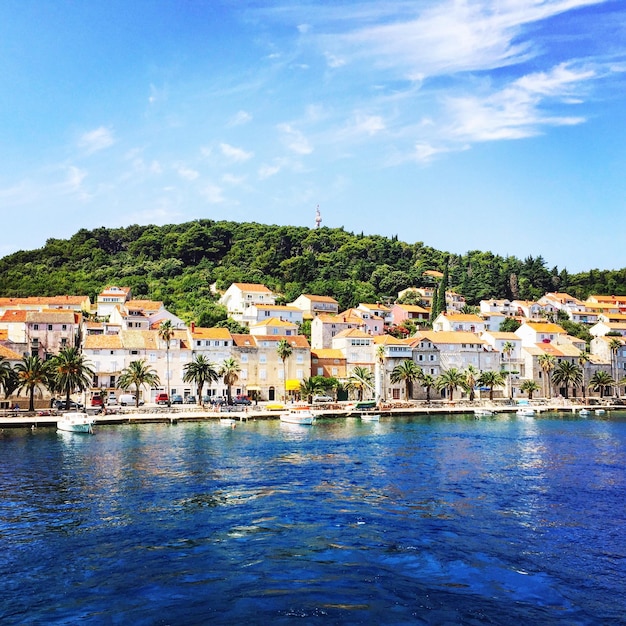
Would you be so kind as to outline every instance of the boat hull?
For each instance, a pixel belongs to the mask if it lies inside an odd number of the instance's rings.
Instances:
[[[64,413],[57,422],[57,430],[65,432],[82,433],[93,433],[93,424],[95,423],[95,419],[86,413],[77,412],[75,413]]]

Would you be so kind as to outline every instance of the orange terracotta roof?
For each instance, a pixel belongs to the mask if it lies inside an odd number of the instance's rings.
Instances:
[[[260,284],[244,283],[232,283],[242,291],[252,291],[257,292],[272,293],[271,290],[264,285]]]
[[[231,333],[227,328],[215,327],[208,328],[202,327],[195,327],[191,334],[193,339],[201,340],[202,339],[206,339],[227,340],[232,339]]]
[[[7,346],[0,345],[0,357],[10,361],[18,361],[22,360],[22,355],[6,347]]]
[[[24,310],[7,310],[0,319],[1,322],[14,323],[25,323],[27,314],[30,311]]]
[[[321,349],[311,350],[311,356],[320,359],[333,359],[345,360],[345,356],[341,350],[325,348]]]
[[[338,304],[337,300],[331,297],[327,296],[323,296],[307,294],[301,294],[301,297],[304,297],[310,300],[318,302],[325,302]]]
[[[365,332],[355,328],[348,328],[350,329],[345,329],[338,333],[333,339],[340,338],[348,337],[355,338],[365,338],[372,339],[373,337],[369,334]]]

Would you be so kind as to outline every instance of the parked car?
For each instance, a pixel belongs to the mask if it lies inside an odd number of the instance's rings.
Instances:
[[[322,403],[333,402],[333,398],[331,396],[323,395],[316,395],[312,397],[313,403]]]
[[[174,404],[183,404],[183,399],[182,395],[175,394],[173,395],[172,396],[171,403]]]
[[[129,405],[136,406],[136,398],[135,394],[122,394],[119,398],[120,405],[125,406]],[[140,406],[144,404],[144,401],[140,398],[139,403]]]
[[[93,407],[102,407],[104,403],[103,398],[101,395],[95,395],[91,397],[90,405]]]
[[[233,399],[233,404],[236,405],[244,405],[248,406],[252,404],[251,399],[247,396],[239,395],[234,398]]]
[[[197,404],[197,401],[196,396],[191,395],[187,395],[184,401],[187,404]]]
[[[216,405],[220,405],[225,404],[227,403],[227,399],[225,397],[221,396],[211,396],[210,401],[211,404]]]
[[[54,405],[57,410],[61,410],[80,411],[84,410],[84,406],[80,403],[75,402],[71,400],[68,407],[65,400],[56,400]]]
[[[158,393],[155,399],[156,404],[161,405],[168,404],[169,402],[169,397],[167,393]]]

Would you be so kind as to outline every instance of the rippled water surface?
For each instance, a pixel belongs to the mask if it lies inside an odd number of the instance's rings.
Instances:
[[[447,417],[414,418],[367,423],[354,419],[317,422],[313,427],[286,426],[276,421],[243,423],[233,430],[215,423],[97,427],[95,436],[57,433],[53,429],[11,430],[0,433],[0,539],[0,623],[5,624],[374,624],[625,624],[626,536],[626,415],[613,413],[605,420],[579,420],[557,415],[535,419]]]

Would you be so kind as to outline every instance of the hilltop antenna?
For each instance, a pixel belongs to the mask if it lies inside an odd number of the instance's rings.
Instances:
[[[316,214],[315,221],[316,225],[315,228],[319,230],[322,220],[321,214],[320,212],[319,205],[317,205],[316,210]]]

